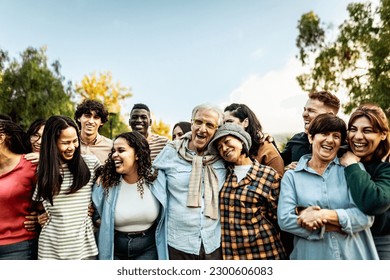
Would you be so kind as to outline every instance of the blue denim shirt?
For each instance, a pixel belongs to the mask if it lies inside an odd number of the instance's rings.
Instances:
[[[120,190],[120,185],[110,189],[108,196],[103,193],[103,187],[99,184],[95,184],[93,187],[92,196],[92,200],[101,219],[101,223],[99,228],[97,240],[99,253],[98,255],[98,259],[103,260],[114,260],[114,219],[115,207],[117,202],[118,194]],[[168,260],[167,235],[167,231],[165,218],[166,202],[166,196],[161,189],[156,189],[153,185],[149,185],[150,190],[160,203],[160,212],[158,218],[158,222],[156,230],[156,245],[159,260]]]
[[[214,220],[203,215],[204,206],[197,208],[191,208],[186,206],[190,177],[192,169],[192,164],[182,158],[172,146],[166,145],[153,162],[154,168],[159,170],[157,179],[153,183],[156,189],[166,190],[167,200],[168,204],[167,209],[168,245],[183,252],[190,254],[198,255],[202,244],[207,254],[211,253],[220,247],[221,239],[221,230],[220,219]],[[216,172],[218,179],[219,189],[221,189],[225,180],[226,170],[222,160],[218,160],[212,164]]]
[[[278,206],[278,220],[281,230],[294,234],[294,249],[290,255],[290,259],[320,259],[324,260],[329,259],[335,260],[346,259],[352,260],[357,259],[378,259],[378,257],[370,229],[375,219],[371,216],[366,215],[358,209],[351,196],[346,181],[344,174],[344,167],[340,165],[338,157],[330,162],[324,173],[320,175],[306,165],[312,155],[305,155],[301,157],[295,170],[290,170],[285,173],[281,182],[281,189]],[[342,233],[336,232],[325,232],[325,227],[314,231],[310,231],[298,225],[295,210],[297,206],[301,206],[306,207],[315,205],[319,206],[323,209],[331,209],[336,211],[337,213]]]

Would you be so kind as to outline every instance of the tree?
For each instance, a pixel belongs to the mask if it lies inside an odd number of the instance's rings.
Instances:
[[[352,3],[347,6],[348,18],[340,25],[337,38],[332,41],[327,39],[326,35],[329,30],[313,12],[305,13],[298,22],[298,28],[299,34],[296,41],[299,52],[298,57],[303,65],[309,67],[310,71],[297,77],[299,84],[304,91],[327,90],[334,92],[346,91],[350,100],[343,107],[345,113],[349,113],[360,104],[369,102],[377,104],[388,112],[390,107],[390,0],[381,0],[378,7],[372,7],[371,2],[361,3]]]
[[[170,126],[166,124],[161,120],[157,121],[153,121],[152,123],[151,130],[152,132],[162,136],[166,136],[166,137],[170,138]]]
[[[53,115],[62,115],[73,116],[74,109],[74,105],[71,100],[72,96],[71,85],[69,82],[66,87],[62,83],[66,80],[60,73],[61,66],[59,61],[54,61],[49,68],[45,46],[38,49],[29,47],[20,54],[21,61],[14,59],[10,59],[6,51],[0,49],[0,112],[9,115],[15,122],[19,123],[22,127],[26,128],[37,118],[47,118]]]
[[[98,77],[95,72],[89,76],[85,75],[80,83],[76,83],[76,92],[80,94],[82,99],[93,99],[102,102],[110,114],[108,124],[104,126],[100,131],[101,134],[111,138],[124,131],[129,131],[128,125],[123,120],[123,118],[120,114],[121,108],[120,101],[124,100],[132,96],[130,88],[122,87],[119,81],[114,83],[110,71],[105,73],[100,73]]]

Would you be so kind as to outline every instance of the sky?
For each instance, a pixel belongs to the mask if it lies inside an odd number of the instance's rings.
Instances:
[[[133,103],[143,103],[149,106],[154,119],[172,125],[179,121],[190,121],[193,107],[203,103],[210,103],[223,108],[232,103],[245,103],[257,114],[265,132],[272,134],[303,132],[303,123],[301,114],[308,95],[299,88],[296,78],[303,70],[296,56],[298,52],[295,41],[298,34],[297,25],[302,14],[313,11],[320,16],[322,22],[334,24],[335,32],[347,15],[346,6],[353,1],[335,0],[141,0],[114,1],[92,0],[0,0],[1,13],[0,20],[0,47],[8,52],[11,57],[16,57],[29,46],[39,48],[46,45],[49,61],[59,60],[63,77],[74,84],[80,82],[85,75],[110,71],[114,80],[131,89],[133,96],[122,103],[121,115],[127,120]]]

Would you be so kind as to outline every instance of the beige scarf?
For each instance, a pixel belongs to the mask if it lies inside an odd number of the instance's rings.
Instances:
[[[220,156],[211,155],[206,152],[203,156],[194,155],[187,149],[189,141],[191,140],[191,132],[188,132],[178,141],[169,142],[178,152],[181,157],[185,160],[192,163],[192,167],[187,198],[187,207],[201,207],[202,177],[202,171],[204,171],[204,198],[205,208],[204,215],[212,219],[218,219],[219,217],[218,213],[219,207],[219,189],[218,178],[212,164],[218,160]]]

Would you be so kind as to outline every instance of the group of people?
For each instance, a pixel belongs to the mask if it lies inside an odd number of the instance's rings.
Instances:
[[[151,132],[150,127],[152,122],[149,108],[144,104],[134,104],[129,119],[130,132],[121,133],[112,140],[99,134],[99,129],[108,121],[108,113],[100,102],[86,99],[78,106],[73,120],[64,116],[55,116],[33,123],[26,133],[10,120],[0,120],[0,259],[97,259],[170,260],[337,259],[390,259],[390,137],[388,121],[382,109],[372,104],[361,105],[351,114],[348,124],[337,116],[341,101],[334,95],[326,91],[310,93],[302,115],[305,131],[293,136],[280,152],[272,136],[264,132],[258,118],[247,105],[234,103],[222,110],[210,104],[197,105],[192,111],[190,122],[179,122],[172,129],[172,140]]]

